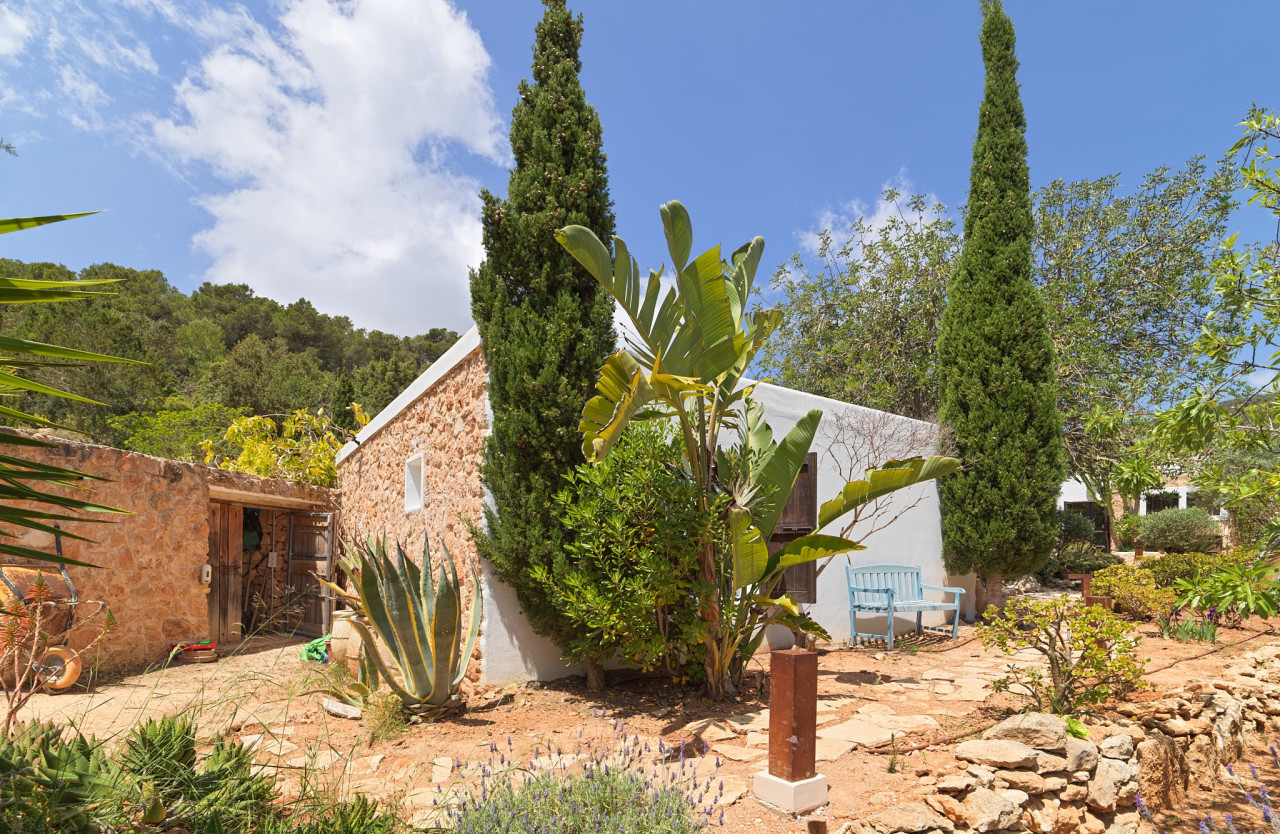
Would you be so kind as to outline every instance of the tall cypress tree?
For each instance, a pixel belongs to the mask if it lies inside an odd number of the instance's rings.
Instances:
[[[1032,282],[1032,219],[1024,112],[1017,83],[1014,27],[998,0],[983,0],[982,50],[987,75],[974,148],[963,249],[952,275],[937,344],[941,386],[940,423],[950,428],[965,470],[939,482],[945,562],[952,573],[976,572],[985,585],[988,601],[999,606],[1003,601],[1001,578],[1030,572],[1047,559],[1057,534],[1056,500],[1066,473],[1061,414],[1057,410],[1053,347],[1046,324],[1044,304]]]
[[[486,509],[486,531],[474,531],[478,548],[502,579],[514,587],[523,610],[537,631],[562,643],[564,626],[541,588],[529,577],[529,567],[563,558],[563,530],[553,511],[553,496],[563,485],[563,475],[583,460],[577,426],[601,365],[615,347],[611,299],[555,240],[554,231],[569,224],[582,224],[607,241],[615,231],[599,117],[587,101],[579,80],[582,19],[566,10],[565,0],[544,0],[545,12],[537,27],[533,55],[533,84],[522,80],[511,123],[510,140],[515,161],[505,200],[483,190],[483,239],[487,259],[470,275],[472,311],[481,336],[488,368],[492,425],[480,473],[497,509]]]

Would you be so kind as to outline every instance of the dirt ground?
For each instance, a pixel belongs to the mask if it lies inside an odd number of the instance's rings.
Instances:
[[[708,805],[724,787],[710,818],[724,830],[775,833],[806,831],[806,820],[783,815],[751,798],[751,775],[767,766],[768,693],[753,685],[729,703],[711,704],[698,691],[660,679],[624,673],[611,674],[607,693],[587,692],[580,678],[474,693],[467,714],[430,724],[411,726],[394,739],[371,742],[369,722],[332,717],[320,707],[326,669],[300,659],[301,640],[277,637],[252,639],[215,664],[184,664],[59,695],[36,695],[25,716],[72,724],[101,738],[118,739],[139,719],[188,711],[198,716],[202,738],[226,731],[253,746],[260,761],[277,770],[286,797],[302,778],[327,780],[336,792],[365,792],[402,805],[408,817],[426,821],[453,786],[480,770],[493,754],[524,762],[549,750],[580,751],[584,742],[615,743],[620,721],[627,736],[658,749],[658,742],[679,751],[714,785]],[[948,744],[992,725],[1021,704],[1015,696],[992,693],[987,685],[1011,662],[1034,664],[1035,656],[1006,657],[984,649],[967,626],[956,640],[928,637],[903,641],[892,653],[873,647],[826,651],[819,656],[819,771],[830,779],[830,803],[814,815],[835,831],[843,823],[906,800],[919,793],[918,772],[936,771],[953,763]],[[1216,676],[1242,653],[1280,640],[1255,621],[1250,629],[1224,630],[1215,646],[1167,641],[1146,626],[1141,650],[1147,661],[1147,680],[1157,688]],[[1244,810],[1218,797],[1197,796],[1176,818],[1196,821],[1206,811]],[[1280,771],[1263,745],[1251,757],[1265,776],[1280,777]]]

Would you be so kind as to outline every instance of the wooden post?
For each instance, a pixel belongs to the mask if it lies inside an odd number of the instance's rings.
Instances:
[[[771,652],[769,764],[768,774],[790,782],[798,782],[815,776],[817,654],[811,651],[793,648]]]

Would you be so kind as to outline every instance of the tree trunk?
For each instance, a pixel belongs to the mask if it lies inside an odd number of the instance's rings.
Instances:
[[[1003,575],[994,574],[986,577],[979,575],[975,584],[975,602],[977,615],[980,620],[988,607],[994,606],[997,611],[1002,611],[1006,603],[1003,582]]]
[[[589,657],[586,661],[586,686],[589,691],[601,691],[605,690],[605,671],[603,665],[594,658]]]

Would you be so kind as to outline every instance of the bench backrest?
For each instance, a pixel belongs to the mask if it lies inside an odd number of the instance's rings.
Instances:
[[[895,602],[922,600],[921,575],[921,566],[885,565],[869,565],[867,566],[848,566],[847,573],[851,595],[855,604],[882,604],[887,601],[886,595],[853,591],[853,587],[884,589],[893,589]]]

